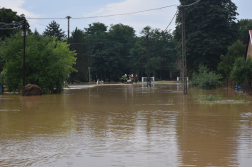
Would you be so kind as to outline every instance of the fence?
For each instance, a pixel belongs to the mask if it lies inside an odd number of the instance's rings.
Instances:
[[[233,88],[231,89],[235,89],[235,81],[231,80],[233,79],[228,79],[228,87]]]
[[[249,83],[249,81],[247,80],[245,80],[243,86],[243,93],[247,94],[248,95],[252,95],[252,88],[250,84],[252,84],[252,79],[251,82]],[[228,79],[228,87],[233,88],[231,89],[235,89],[235,85],[237,85],[234,83],[236,82],[231,79]]]
[[[244,87],[243,92],[247,94],[248,95],[252,95],[252,90],[251,85],[250,85],[248,80],[245,80],[244,83]]]

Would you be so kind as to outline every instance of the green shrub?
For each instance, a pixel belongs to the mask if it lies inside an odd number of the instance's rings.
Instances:
[[[234,96],[233,100],[238,101],[249,102],[249,100],[245,99],[244,95],[238,95]]]
[[[199,68],[198,73],[196,72],[193,73],[191,80],[191,85],[198,87],[202,89],[214,89],[219,85],[221,84],[220,79],[221,81],[222,77],[220,74],[217,74],[213,71],[208,71],[210,70],[206,67],[208,66],[200,65]]]
[[[228,47],[228,53],[225,55],[221,55],[221,61],[218,65],[218,73],[219,73],[225,78],[230,78],[230,72],[232,71],[233,65],[234,64],[236,59],[242,57],[243,57],[245,49],[246,46],[239,40],[232,45],[233,46]]]
[[[43,93],[60,93],[64,85],[64,81],[70,73],[76,70],[72,67],[76,60],[75,55],[76,55],[75,51],[70,51],[67,43],[63,41],[59,41],[56,37],[42,37],[34,35],[30,35],[26,37],[26,67],[25,76],[26,84],[35,84],[39,86],[43,91]],[[5,39],[4,45],[0,46],[0,52],[3,56],[3,60],[6,60],[3,70],[0,76],[1,81],[10,87],[10,91],[17,91],[22,88],[23,76],[23,38],[19,32],[10,37]]]
[[[249,80],[249,82],[252,78],[252,60],[250,57],[247,61],[243,58],[238,58],[235,62],[233,68],[231,72],[231,79],[232,79],[238,82],[238,85],[242,85],[244,82],[244,80]]]

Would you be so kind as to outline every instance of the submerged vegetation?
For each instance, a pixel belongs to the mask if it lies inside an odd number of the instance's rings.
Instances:
[[[197,101],[202,104],[237,104],[248,103],[251,101],[249,101],[242,95],[237,95],[233,97],[235,98],[231,99],[224,99],[218,96],[215,96],[211,94],[210,95],[206,95],[206,97],[204,98],[202,98],[198,100]]]
[[[209,101],[213,101],[222,100],[224,100],[218,97],[219,96],[216,97],[211,94],[208,96],[206,94],[206,99],[204,100]]]

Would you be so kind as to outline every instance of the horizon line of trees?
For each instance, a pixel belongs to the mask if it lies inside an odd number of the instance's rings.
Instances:
[[[91,67],[91,74],[92,80],[96,80],[119,81],[122,75],[127,74],[137,74],[141,76],[146,76],[150,65],[150,68],[152,75],[158,74],[160,80],[164,74],[161,73],[165,70],[170,71],[176,71],[177,66],[176,61],[178,57],[175,50],[176,46],[173,40],[173,36],[171,32],[152,28],[148,26],[144,27],[141,32],[141,36],[137,37],[133,28],[127,25],[120,24],[110,25],[110,28],[103,23],[95,23],[89,24],[89,27],[82,30],[76,27],[71,33],[69,47],[71,51],[76,51],[77,55],[77,59],[74,68],[79,71],[71,73],[69,81],[79,80],[77,81],[88,81],[88,67]],[[55,36],[60,40],[67,40],[64,32],[54,20],[47,27],[41,36]],[[147,55],[146,38],[147,34],[149,38],[149,60],[147,60]],[[35,34],[40,35],[35,29]]]
[[[182,23],[181,16],[181,9],[179,7],[176,19],[176,27],[174,31],[165,31],[147,26],[142,29],[140,36],[136,36],[134,28],[128,25],[118,24],[107,26],[103,23],[98,22],[90,24],[84,29],[76,28],[71,32],[69,49],[76,52],[76,63],[73,67],[79,72],[72,72],[70,76],[70,80],[88,81],[88,67],[91,67],[91,75],[93,80],[101,79],[111,81],[118,81],[121,76],[125,74],[137,74],[145,77],[150,70],[153,75],[157,75],[161,80],[163,75],[162,71],[176,71],[177,66],[176,61],[181,55],[181,27]],[[234,44],[237,40],[241,40],[248,34],[248,30],[252,28],[252,19],[245,19],[237,20],[237,6],[230,0],[203,0],[196,4],[186,8],[185,12],[186,28],[187,64],[189,77],[198,70],[201,64],[209,68],[209,70],[217,71],[219,63],[223,60],[223,55],[228,54],[228,47]],[[49,37],[56,36],[59,41],[65,40],[66,36],[64,31],[60,29],[60,25],[53,20],[41,35],[36,30],[30,33]],[[0,16],[9,15],[12,17],[16,16],[16,13],[9,10],[8,11],[1,9]],[[10,31],[7,33],[0,34],[2,42],[11,35]],[[188,4],[195,2],[197,0],[180,0],[181,3]],[[149,36],[149,48],[147,48],[147,43],[146,36]],[[1,61],[0,70],[4,68],[4,61]],[[9,22],[11,21],[2,19],[3,22]],[[17,32],[13,29],[12,33]],[[236,57],[241,57],[244,55],[240,55]]]

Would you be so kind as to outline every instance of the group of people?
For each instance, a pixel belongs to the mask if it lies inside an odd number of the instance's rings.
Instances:
[[[133,83],[135,81],[136,84],[138,80],[138,77],[136,73],[135,78],[133,74],[129,75],[131,74],[127,75],[127,74],[124,75],[123,75],[121,79],[122,81],[122,83],[130,83],[128,82]]]

